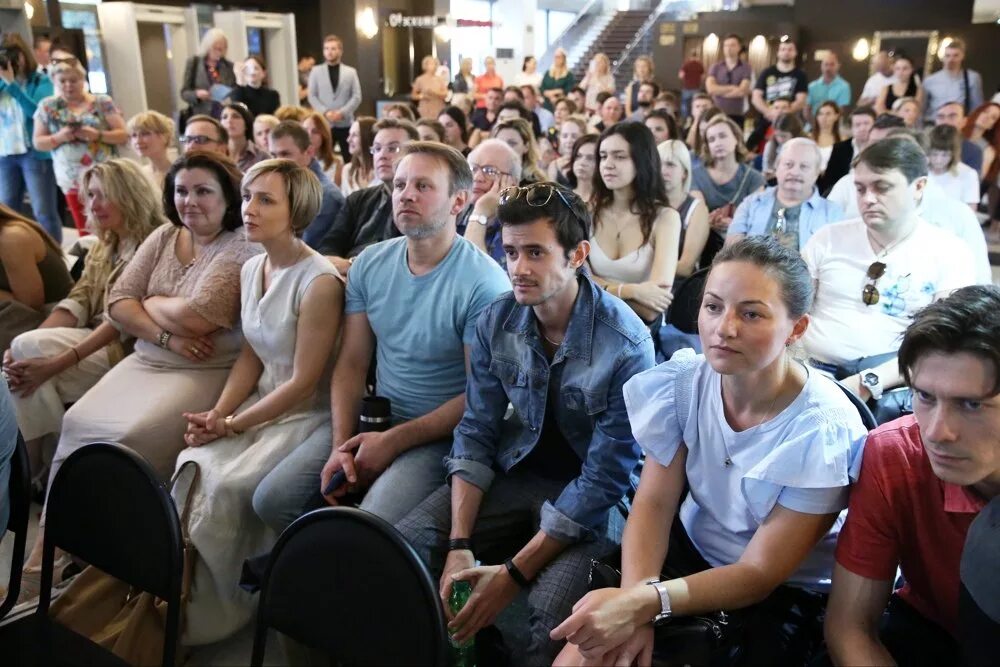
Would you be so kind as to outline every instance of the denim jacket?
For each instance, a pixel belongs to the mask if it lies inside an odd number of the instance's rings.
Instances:
[[[653,346],[648,328],[624,302],[604,292],[582,273],[578,278],[580,288],[564,340],[550,363],[545,354],[532,307],[518,305],[510,291],[485,308],[478,321],[476,340],[471,350],[465,414],[454,432],[453,448],[444,461],[448,476],[455,474],[486,492],[497,471],[508,472],[528,455],[540,440],[551,377],[559,389],[558,408],[555,420],[564,438],[583,462],[580,475],[569,482],[554,503],[546,502],[541,511],[541,529],[550,536],[563,542],[576,542],[602,533],[611,507],[623,497],[640,454],[628,421],[622,387],[632,376],[655,365]],[[508,417],[508,402],[514,410]]]
[[[9,94],[18,102],[22,109],[24,117],[24,129],[26,133],[29,152],[34,159],[45,160],[51,160],[51,153],[33,150],[33,120],[39,101],[54,94],[54,86],[48,77],[36,71],[29,75],[23,85],[16,81],[10,83],[0,80],[0,95]]]
[[[764,235],[776,200],[776,187],[769,187],[763,191],[752,194],[744,199],[735,211],[733,221],[728,229],[728,234]],[[845,216],[839,205],[822,197],[814,186],[811,196],[801,205],[798,228],[799,250],[803,248],[811,237],[818,229],[827,224],[844,220]]]

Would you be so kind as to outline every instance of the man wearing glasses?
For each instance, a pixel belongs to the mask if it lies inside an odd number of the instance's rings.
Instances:
[[[640,452],[631,432],[621,387],[630,377],[653,366],[655,353],[648,329],[629,307],[597,286],[584,268],[588,254],[591,219],[584,202],[570,190],[549,182],[503,190],[498,209],[508,273],[515,288],[488,306],[478,321],[471,353],[465,412],[454,433],[454,444],[445,464],[449,480],[396,525],[440,579],[440,595],[445,608],[454,579],[471,581],[474,593],[464,609],[449,621],[457,641],[465,641],[494,620],[522,589],[528,589],[530,633],[524,657],[515,656],[514,663],[551,664],[563,644],[550,639],[549,632],[570,614],[573,605],[586,591],[590,561],[611,549],[609,523],[626,491]],[[474,567],[476,558],[500,566]]]
[[[817,285],[810,326],[802,340],[812,365],[831,374],[862,399],[879,401],[885,391],[903,384],[896,356],[902,335],[916,311],[955,289],[975,283],[974,260],[966,244],[952,234],[922,220],[917,209],[927,183],[927,159],[921,148],[909,138],[891,137],[868,145],[855,160],[853,177],[860,218],[824,226],[815,233],[801,252]]]
[[[189,119],[183,134],[179,139],[185,153],[192,151],[209,151],[228,156],[228,133],[218,120],[210,116],[204,115],[195,115]]]
[[[373,127],[374,135],[371,149],[374,171],[381,183],[352,192],[348,197],[337,218],[316,249],[331,261],[341,274],[346,277],[355,257],[371,244],[400,236],[400,232],[393,223],[390,186],[396,164],[404,147],[419,138],[416,127],[408,121],[387,118],[379,121]]]
[[[499,222],[496,215],[500,193],[507,188],[518,184],[522,171],[521,160],[509,145],[499,139],[487,139],[478,145],[468,156],[468,162],[473,175],[473,184],[469,202],[457,219],[458,232],[501,265],[505,266],[506,257],[502,247]]]

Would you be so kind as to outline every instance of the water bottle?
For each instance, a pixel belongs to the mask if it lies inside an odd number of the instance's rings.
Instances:
[[[463,645],[459,644],[451,637],[451,664],[455,667],[474,667],[476,655],[475,648],[475,641],[474,636]],[[453,616],[458,614],[464,607],[471,595],[472,591],[471,583],[467,581],[453,581],[449,600],[449,607]]]

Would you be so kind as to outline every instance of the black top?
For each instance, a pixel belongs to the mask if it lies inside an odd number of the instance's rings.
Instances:
[[[797,93],[808,93],[808,80],[806,74],[800,69],[796,68],[788,72],[781,72],[776,65],[772,65],[761,72],[754,88],[763,91],[765,101],[769,104],[775,100],[783,98],[794,100]]]
[[[817,182],[820,193],[825,197],[840,178],[846,175],[850,170],[854,155],[854,147],[851,138],[834,144],[826,169]]]
[[[279,93],[275,90],[263,87],[255,88],[248,86],[236,86],[231,95],[230,99],[234,102],[240,102],[246,105],[253,115],[255,117],[262,114],[273,114],[280,105],[280,100]]]
[[[469,119],[470,125],[485,132],[489,132],[496,123],[496,117],[495,115],[492,121],[487,118],[487,110],[484,108],[478,108],[474,110]]]
[[[333,92],[336,93],[339,84],[340,72],[340,62],[335,65],[331,65],[327,64],[327,68],[330,81]]]
[[[887,88],[886,100],[885,105],[888,110],[891,110],[896,100],[901,98],[896,96],[893,89],[893,85],[889,84]],[[903,96],[904,97],[916,97],[918,90],[917,83],[912,76]]]
[[[349,258],[355,257],[369,245],[402,235],[392,221],[392,205],[391,196],[386,186],[382,184],[373,186],[355,191],[349,195],[329,230],[317,249],[321,254]]]
[[[561,481],[569,481],[579,476],[582,468],[582,461],[570,445],[562,433],[555,415],[560,394],[558,386],[554,386],[557,374],[551,374],[544,419],[538,442],[527,456],[519,462],[518,467],[531,471],[545,479]]]

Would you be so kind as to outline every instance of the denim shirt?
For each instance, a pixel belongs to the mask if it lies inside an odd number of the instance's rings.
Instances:
[[[550,362],[545,353],[532,307],[518,305],[511,291],[502,295],[483,311],[477,323],[476,340],[471,347],[465,414],[454,432],[453,448],[445,460],[446,471],[487,492],[497,471],[507,472],[529,455],[539,441],[547,404],[558,404],[555,421],[568,444],[583,462],[579,476],[569,482],[554,503],[546,502],[541,511],[541,530],[557,540],[573,543],[602,533],[610,508],[623,497],[640,454],[628,420],[622,387],[632,376],[655,365],[650,331],[625,303],[603,291],[585,275],[577,276],[580,288],[563,342]],[[550,385],[559,389],[556,402],[546,401]],[[508,402],[514,410],[508,417]]]
[[[754,193],[744,199],[735,212],[733,221],[728,230],[728,234],[764,235],[775,204],[777,186]],[[799,250],[803,249],[807,242],[818,229],[827,224],[844,220],[846,216],[839,205],[823,198],[814,186],[812,194],[801,206],[798,227]]]

